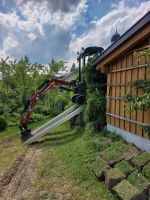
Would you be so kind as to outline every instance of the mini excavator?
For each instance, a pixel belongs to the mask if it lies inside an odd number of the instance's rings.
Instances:
[[[85,64],[85,58],[86,56],[90,56],[94,54],[101,54],[104,48],[100,47],[89,47],[84,50],[82,47],[82,52],[78,54],[77,60],[79,64],[79,81],[78,83],[74,81],[68,82],[64,80],[54,79],[47,79],[43,81],[43,82],[31,96],[27,101],[24,107],[23,113],[22,113],[19,127],[21,131],[21,139],[24,143],[29,144],[30,144],[35,141],[42,136],[47,133],[47,130],[51,130],[52,127],[57,127],[56,125],[59,125],[63,123],[81,112],[83,110],[76,108],[77,112],[73,109],[71,108],[66,111],[56,118],[52,124],[50,121],[51,127],[48,129],[46,125],[42,126],[36,131],[33,132],[38,132],[38,137],[32,134],[31,133],[31,129],[29,129],[27,124],[31,118],[32,114],[32,111],[36,105],[39,100],[50,90],[55,88],[56,87],[60,87],[62,91],[63,90],[69,90],[73,91],[75,95],[72,98],[72,102],[76,104],[80,107],[82,105],[86,102],[86,86],[85,82],[82,77],[81,70],[81,61],[83,58],[83,67]],[[45,126],[46,130],[46,132],[44,129],[44,134],[42,128]],[[68,86],[73,88],[72,89],[64,87],[64,86]],[[72,115],[68,112],[72,111]],[[61,118],[64,117],[64,120],[59,118]],[[66,115],[66,114],[68,114],[68,119]],[[57,124],[56,124],[56,120],[58,121]],[[39,131],[40,129],[41,128],[41,132]]]

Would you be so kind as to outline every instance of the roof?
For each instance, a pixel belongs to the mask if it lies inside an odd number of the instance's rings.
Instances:
[[[66,79],[73,75],[76,75],[77,73],[77,71],[73,71],[73,72],[66,73],[59,77],[59,79],[65,80]]]
[[[101,61],[107,56],[110,54],[120,46],[137,32],[149,23],[150,23],[150,11],[148,12],[139,20],[130,28],[119,38],[117,38],[119,39],[115,41],[117,42],[112,43],[104,52],[93,61],[93,64],[96,65]]]

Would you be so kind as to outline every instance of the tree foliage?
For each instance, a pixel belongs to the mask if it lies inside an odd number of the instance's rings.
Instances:
[[[30,63],[29,58],[26,56],[18,60],[13,60],[13,61],[8,58],[4,59],[1,59],[0,64],[0,115],[7,119],[8,124],[17,124],[19,121],[20,113],[22,113],[23,108],[27,98],[32,94],[43,80],[47,78],[54,78],[58,73],[60,71],[64,70],[64,61],[57,61],[53,60],[46,66],[36,63]],[[66,94],[59,94],[59,98],[57,97],[58,93],[56,89],[46,94],[44,98],[40,101],[35,110],[37,114],[48,115],[55,115],[54,109],[56,108],[57,112],[61,112],[64,107],[68,102]],[[61,100],[62,105],[62,109],[58,110],[57,107]],[[39,119],[40,117],[35,116]],[[59,107],[60,108],[60,104]]]
[[[6,129],[7,125],[7,121],[2,117],[0,117],[0,131],[2,131]]]
[[[87,87],[87,102],[84,111],[84,116],[83,114],[85,125],[90,124],[90,128],[94,131],[98,131],[102,128],[103,128],[106,122],[106,116],[105,118],[106,112],[106,96],[105,98],[106,90],[106,81],[107,79],[106,74],[103,74],[96,70],[95,66],[92,65],[92,62],[94,58],[90,58],[87,64],[83,69],[84,80],[85,80]]]

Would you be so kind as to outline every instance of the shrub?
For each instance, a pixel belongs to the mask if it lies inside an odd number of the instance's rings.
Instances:
[[[18,125],[19,121],[14,122],[10,121],[9,123],[8,121],[8,127],[13,127]]]
[[[48,107],[44,105],[37,105],[34,110],[34,112],[38,114],[42,114],[46,116],[51,114]]]
[[[84,110],[84,119],[85,123],[90,122],[92,122],[94,130],[94,131],[98,131],[102,129],[104,127],[105,123],[105,108],[106,100],[104,95],[102,94],[97,89],[92,93],[88,94],[87,101],[87,103]]]
[[[0,117],[0,131],[5,130],[7,126],[7,121],[4,119],[6,118]]]
[[[83,73],[87,88],[88,88],[87,93],[87,103],[85,106],[83,117],[84,119],[84,124],[87,125],[90,121],[90,129],[92,133],[95,132],[101,131],[101,129],[105,126],[106,120],[105,111],[106,113],[106,96],[105,98],[106,92],[106,86],[107,78],[106,74],[101,73],[96,70],[96,68],[92,63],[95,58],[95,56],[89,60],[87,64],[83,67],[83,69],[82,73]],[[92,128],[93,125],[93,130]]]
[[[30,123],[35,122],[41,121],[44,120],[45,116],[41,114],[37,114],[33,113],[31,119],[30,118]]]

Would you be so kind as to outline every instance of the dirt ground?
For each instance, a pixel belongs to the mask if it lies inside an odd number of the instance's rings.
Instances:
[[[31,146],[22,145],[19,136],[13,135],[8,137],[0,138],[0,149],[1,153],[0,162],[0,200],[114,200],[114,197],[103,183],[99,183],[94,175],[90,171],[87,166],[90,161],[97,157],[97,150],[92,141],[87,139],[80,133],[77,134],[73,131],[67,130],[68,126],[66,125],[49,134],[46,138]]]
[[[27,199],[28,197],[28,191],[30,190],[30,186],[35,182],[37,173],[37,164],[41,157],[42,151],[41,149],[37,149],[34,147],[32,147],[27,150],[25,154],[21,155],[14,163],[11,169],[4,174],[0,179],[0,200],[20,200]]]

